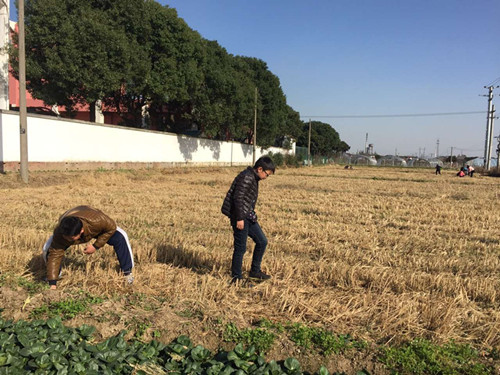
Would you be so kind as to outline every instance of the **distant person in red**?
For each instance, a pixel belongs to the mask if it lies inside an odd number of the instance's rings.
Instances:
[[[47,280],[51,289],[56,289],[57,281],[60,275],[61,265],[65,255],[66,250],[72,245],[86,243],[94,239],[93,243],[86,246],[84,253],[90,255],[101,248],[106,244],[113,246],[119,262],[122,271],[128,284],[132,284],[134,279],[132,273],[132,269],[134,266],[133,256],[128,237],[125,231],[117,226],[115,221],[101,211],[88,206],[78,206],[67,211],[61,216],[52,236],[47,241],[43,247],[43,257],[46,263],[47,271]]]

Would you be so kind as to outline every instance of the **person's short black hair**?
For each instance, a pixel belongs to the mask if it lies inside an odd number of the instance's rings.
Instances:
[[[83,224],[81,220],[77,217],[69,216],[68,217],[64,217],[61,221],[59,225],[59,227],[63,235],[68,236],[75,236],[79,234],[80,234]]]
[[[273,172],[274,175],[275,171],[275,167],[274,163],[270,157],[268,156],[261,156],[256,162],[253,168],[256,169],[260,167],[262,167],[263,170],[269,170]]]

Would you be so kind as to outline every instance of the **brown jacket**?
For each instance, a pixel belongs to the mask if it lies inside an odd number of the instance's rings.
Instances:
[[[65,217],[79,217],[83,224],[83,232],[79,240],[73,241],[69,241],[64,238],[58,225],[54,230],[52,242],[48,251],[47,262],[47,280],[57,280],[61,263],[64,257],[65,250],[72,245],[89,242],[92,238],[96,239],[93,245],[97,249],[105,245],[106,243],[115,232],[117,227],[115,222],[101,211],[87,206],[78,206],[67,211],[60,217],[59,222]]]

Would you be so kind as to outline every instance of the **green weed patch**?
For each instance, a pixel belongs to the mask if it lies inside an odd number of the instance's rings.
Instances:
[[[30,318],[37,319],[59,317],[64,320],[71,319],[80,314],[88,311],[91,305],[101,303],[105,300],[104,299],[86,294],[84,294],[75,298],[71,298],[56,302],[52,302],[41,306],[31,311]]]
[[[479,353],[468,345],[461,345],[451,342],[442,346],[436,345],[424,339],[418,339],[396,348],[386,348],[382,349],[381,362],[385,364],[392,374],[413,374],[417,375],[421,374],[436,375],[480,375],[493,374],[492,370],[480,362]]]
[[[345,352],[352,349],[361,350],[367,347],[366,342],[354,339],[349,334],[337,334],[320,327],[311,327],[298,323],[290,323],[283,325],[278,323],[274,323],[267,320],[263,320],[258,324],[262,328],[269,329],[279,333],[285,333],[297,345],[305,349],[311,349],[319,352],[324,355],[329,355],[333,353],[337,354]]]
[[[248,346],[254,346],[259,353],[264,353],[268,351],[272,346],[274,342],[276,336],[271,332],[267,329],[263,328],[250,329],[252,328],[242,329],[238,329],[235,324],[231,323],[226,325],[223,335],[224,341],[229,342],[242,343]]]
[[[42,291],[48,289],[47,283],[43,282],[33,281],[28,279],[24,277],[11,274],[0,274],[0,286],[20,287],[25,290],[31,295],[33,295]]]

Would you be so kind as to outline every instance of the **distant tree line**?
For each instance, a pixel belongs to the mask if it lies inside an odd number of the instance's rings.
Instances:
[[[25,0],[26,81],[28,89],[34,98],[43,100],[47,105],[62,104],[70,113],[79,104],[90,104],[91,114],[99,102],[119,113],[125,125],[133,126],[140,123],[142,107],[148,103],[151,120],[158,129],[182,133],[196,123],[202,136],[214,139],[249,141],[253,138],[254,107],[257,102],[257,145],[272,146],[289,137],[298,139],[299,144],[307,145],[307,125],[300,120],[299,114],[288,105],[278,77],[269,70],[265,62],[257,58],[232,55],[215,41],[206,40],[178,17],[176,10],[150,0]],[[315,151],[328,153],[348,150],[349,146],[340,140],[338,133],[329,124],[315,123],[312,146]],[[16,48],[11,49],[11,64],[14,75],[18,77],[18,54]]]

